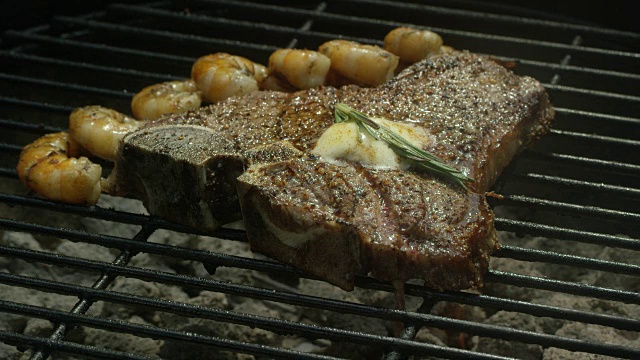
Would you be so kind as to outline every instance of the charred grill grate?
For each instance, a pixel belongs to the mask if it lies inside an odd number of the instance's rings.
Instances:
[[[221,0],[188,2],[188,7],[161,1],[142,5],[112,4],[102,11],[74,17],[56,16],[48,25],[4,32],[0,60],[0,129],[0,189],[0,228],[4,230],[0,250],[0,318],[22,319],[16,328],[0,328],[0,352],[20,349],[36,360],[64,354],[109,359],[117,358],[148,359],[149,353],[76,342],[73,332],[77,327],[104,330],[107,335],[123,333],[190,346],[202,346],[202,354],[220,349],[270,358],[333,358],[347,353],[320,354],[209,334],[201,329],[175,329],[91,313],[97,304],[116,304],[180,317],[213,320],[225,327],[234,324],[264,330],[277,335],[350,344],[361,349],[376,348],[390,360],[407,357],[478,358],[527,357],[527,353],[491,351],[492,348],[465,349],[416,337],[422,328],[466,334],[480,338],[534,346],[626,358],[639,358],[640,264],[631,256],[607,256],[608,252],[637,254],[640,249],[640,157],[640,87],[638,34],[568,23],[514,16],[486,9],[479,3],[446,7],[372,0],[315,2],[285,5]],[[300,291],[268,282],[250,285],[218,279],[216,269],[225,268],[292,279],[309,277],[296,269],[268,260],[157,241],[156,234],[203,236],[208,241],[233,241],[240,246],[246,242],[245,232],[228,227],[208,235],[118,206],[118,199],[103,206],[88,207],[59,204],[26,194],[14,170],[21,147],[44,133],[64,130],[69,112],[75,107],[98,103],[128,113],[131,95],[147,84],[186,77],[195,57],[222,50],[265,63],[270,53],[280,47],[314,48],[324,41],[339,37],[377,44],[392,27],[409,24],[427,26],[440,33],[449,45],[518,62],[516,73],[533,76],[544,82],[557,109],[556,128],[533,149],[521,154],[494,187],[505,199],[494,204],[497,213],[496,226],[501,233],[527,237],[508,240],[493,258],[518,263],[538,263],[570,272],[603,273],[625,280],[618,283],[581,281],[564,275],[493,269],[486,275],[487,292],[433,292],[418,285],[407,285],[406,294],[418,300],[415,307],[402,311],[380,305]],[[237,309],[196,304],[112,289],[116,280],[124,278],[178,287],[191,295],[206,291],[330,314],[352,315],[371,323],[397,321],[406,324],[402,339],[366,330],[279,318],[270,313],[251,315]],[[476,319],[465,319],[433,311],[438,304],[460,304],[492,314],[504,312],[600,328],[631,340],[614,343],[536,328],[519,328]],[[586,298],[601,305],[593,309],[524,300],[510,289],[567,295],[569,299]],[[75,298],[71,307],[59,308],[8,296],[12,289],[27,289],[41,293]],[[54,270],[70,269],[87,275],[80,284],[14,270],[26,264]],[[68,240],[103,250],[109,258],[52,252],[53,245]],[[177,259],[171,271],[133,262],[140,254]],[[360,291],[393,293],[391,285],[361,276],[356,282]],[[12,235],[25,233],[45,244],[35,248],[9,241]],[[212,276],[180,272],[184,261],[203,264]],[[27,330],[25,322],[40,318],[52,324],[40,333]],[[592,256],[571,248],[594,247],[602,251]],[[625,312],[613,311],[613,303],[626,305]],[[112,227],[126,228],[127,235],[113,233]],[[530,246],[524,239],[547,238]],[[552,244],[568,244],[562,252]]]

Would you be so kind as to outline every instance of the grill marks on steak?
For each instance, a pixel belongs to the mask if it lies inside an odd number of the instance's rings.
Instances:
[[[147,126],[153,127],[162,124],[193,124],[212,128],[218,135],[232,142],[236,151],[241,154],[255,146],[287,140],[302,151],[310,150],[320,136],[333,122],[333,109],[336,102],[344,102],[370,116],[413,123],[427,128],[436,140],[426,150],[443,159],[447,164],[458,168],[476,180],[476,191],[481,192],[487,190],[516,153],[547,130],[553,117],[553,109],[541,84],[531,77],[520,77],[486,57],[464,52],[457,52],[451,55],[439,56],[413,65],[388,82],[376,88],[361,88],[353,85],[340,88],[324,87],[293,93],[257,92],[241,97],[232,98],[195,112],[168,116]]]
[[[343,288],[348,288],[360,268],[362,248],[361,240],[376,233],[374,218],[377,210],[375,193],[369,191],[366,181],[358,175],[354,167],[333,165],[316,159],[299,158],[294,160],[250,167],[245,174],[253,180],[251,184],[242,181],[238,187],[240,196],[243,200],[243,214],[248,237],[254,240],[251,244],[252,249],[275,257],[284,262],[295,265]]]
[[[331,164],[312,157],[302,157],[297,159],[251,167],[239,179],[240,196],[247,230],[252,248],[296,266],[345,289],[353,289],[354,274],[370,272],[378,279],[406,281],[411,278],[423,278],[428,286],[441,289],[460,289],[478,285],[488,265],[489,254],[496,246],[492,215],[482,195],[462,191],[431,176],[410,172],[368,169],[355,164]]]
[[[433,177],[429,177],[416,173],[377,170],[372,172],[372,186],[380,190],[393,215],[391,219],[395,224],[402,241],[394,243],[393,254],[387,254],[392,248],[386,247],[386,251],[372,250],[370,269],[375,277],[387,280],[399,280],[403,282],[410,278],[423,278],[428,286],[443,289],[458,289],[478,285],[488,263],[490,253],[496,245],[495,232],[493,225],[493,216],[482,195],[462,191]]]
[[[184,124],[156,125],[127,135],[117,155],[114,172],[103,186],[112,194],[134,196],[142,200],[149,213],[155,215],[197,228],[212,229],[239,218],[240,212],[235,186],[235,180],[244,170],[246,159],[238,154],[231,141],[223,137],[218,136],[219,132],[214,128]]]
[[[457,53],[452,56],[442,56],[416,64],[406,69],[396,77],[378,88],[369,88],[354,92],[348,91],[340,97],[340,101],[348,104],[370,116],[409,122],[426,127],[435,138],[430,147],[424,149],[443,159],[446,163],[461,170],[476,181],[475,188],[478,192],[486,191],[517,152],[521,150],[530,142],[547,131],[554,114],[543,86],[533,78],[516,76],[510,71],[485,57],[468,53]]]
[[[190,204],[165,200],[159,192],[148,189],[149,178],[159,176],[152,168],[181,169],[184,159],[172,156],[171,145],[153,143],[154,136],[143,137],[148,141],[131,142],[135,133],[126,138],[116,162],[114,189],[157,205],[152,214],[205,229],[212,229],[221,222],[201,222],[208,211],[214,219],[227,220],[230,212],[237,217],[239,197],[252,249],[294,265],[346,289],[352,289],[354,274],[371,271],[376,278],[395,281],[422,277],[429,286],[441,289],[460,289],[479,284],[487,267],[490,253],[496,246],[493,216],[482,195],[517,152],[547,130],[553,118],[553,110],[542,85],[532,78],[517,76],[486,57],[464,52],[455,52],[415,64],[387,83],[375,88],[348,86],[338,89],[326,87],[293,93],[259,92],[221,102],[195,112],[169,116],[148,125],[141,133],[165,132],[168,124],[210,128],[215,137],[213,144],[226,144],[208,154],[212,160],[204,162],[190,161],[191,166],[205,168],[206,179],[196,181],[191,177],[204,171],[166,171],[168,182],[198,184],[186,190],[185,198],[212,205],[200,212]],[[425,173],[365,168],[357,164],[326,163],[308,153],[322,133],[333,123],[333,110],[336,102],[343,102],[371,116],[412,123],[426,128],[436,140],[424,148],[475,179],[474,194]],[[247,169],[237,180],[229,175],[228,169],[237,169],[239,165]],[[169,207],[195,209],[191,212],[169,211]],[[159,137],[170,142],[172,136]]]

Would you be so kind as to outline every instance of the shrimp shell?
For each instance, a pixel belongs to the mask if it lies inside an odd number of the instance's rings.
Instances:
[[[440,47],[439,54],[450,54],[454,52],[455,50],[453,47],[445,45],[443,45]]]
[[[78,155],[79,147],[67,132],[59,132],[42,136],[22,149],[17,167],[19,179],[32,191],[49,199],[77,204],[95,204],[100,196],[101,190],[100,180],[102,171],[100,165],[94,164],[86,157],[74,158]]]
[[[355,42],[343,40],[334,40],[324,43],[319,47],[319,51],[330,58],[331,62],[331,69],[357,84],[368,86],[376,86],[381,84],[392,78],[395,70],[399,62],[399,58],[395,55],[379,47],[370,45],[366,45]]]
[[[73,139],[85,149],[94,155],[106,160],[114,161],[119,144],[122,138],[128,133],[138,129],[142,123],[117,111],[99,106],[93,105],[75,109],[71,114],[69,120],[69,131]]]
[[[275,73],[271,73],[260,85],[260,90],[270,90],[280,92],[293,92],[299,90],[285,80],[281,80]]]
[[[197,109],[201,106],[202,97],[201,93],[197,88],[193,80],[189,79],[181,81],[170,81],[145,87],[133,97],[131,105],[132,112],[135,118],[141,120],[150,120],[155,119],[164,114],[171,113],[180,113]]]
[[[260,84],[269,76],[269,71],[265,66],[255,63],[248,59],[239,56],[235,56],[225,53],[217,53],[199,57],[192,67],[191,76],[195,82],[198,89],[202,92],[204,99],[210,102],[216,102],[232,96],[243,95],[258,90]]]
[[[268,65],[271,72],[286,80],[291,85],[298,89],[307,89],[317,87],[323,85],[327,74],[331,66],[331,60],[326,56],[319,52],[310,50],[290,49],[280,49],[271,54]]]
[[[399,56],[401,61],[411,63],[417,62],[428,57],[439,53],[443,42],[442,38],[436,33],[426,30],[421,30],[405,27],[400,27],[393,30],[386,35],[384,39],[384,48],[388,51]]]

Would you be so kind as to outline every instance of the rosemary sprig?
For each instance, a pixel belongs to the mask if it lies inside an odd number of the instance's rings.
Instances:
[[[381,140],[387,143],[393,151],[402,157],[410,160],[420,168],[454,182],[467,189],[467,183],[474,182],[474,180],[456,169],[443,163],[441,159],[436,156],[416,147],[401,136],[390,129],[381,124],[377,123],[369,117],[343,103],[338,103],[335,107],[334,122],[339,123],[351,120],[355,121],[358,126],[359,131],[364,130],[377,140]]]

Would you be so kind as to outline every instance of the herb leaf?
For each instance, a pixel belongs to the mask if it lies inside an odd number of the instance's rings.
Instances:
[[[467,189],[467,183],[474,182],[474,180],[456,169],[443,163],[440,158],[413,145],[400,135],[383,125],[376,122],[362,113],[342,103],[338,103],[335,107],[334,122],[338,123],[345,122],[350,120],[355,121],[358,126],[359,131],[364,130],[377,140],[381,140],[387,143],[392,150],[400,156],[410,160],[418,167],[424,170],[436,175],[452,181]]]

